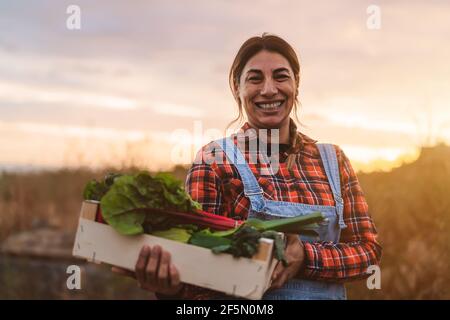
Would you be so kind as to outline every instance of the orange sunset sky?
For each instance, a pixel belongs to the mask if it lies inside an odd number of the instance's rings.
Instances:
[[[333,1],[241,1],[80,1],[28,1],[6,0],[0,2],[0,169],[17,169],[136,164],[152,170],[165,169],[179,163],[189,163],[200,145],[220,136],[228,123],[236,116],[237,109],[228,86],[228,71],[235,54],[245,39],[266,31],[282,36],[295,48],[301,60],[300,108],[299,117],[304,125],[300,130],[316,140],[340,145],[357,169],[370,170],[385,169],[417,156],[419,146],[442,142],[450,143],[450,1],[373,1],[355,0]],[[68,30],[66,9],[73,3],[81,9],[81,29]],[[366,11],[370,5],[377,5],[381,11],[380,29],[369,29],[367,22],[371,14]]]

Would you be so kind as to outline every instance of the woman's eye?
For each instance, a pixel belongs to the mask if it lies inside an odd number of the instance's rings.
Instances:
[[[287,75],[280,75],[275,78],[277,79],[284,80],[289,78],[289,76]]]
[[[259,81],[262,79],[258,77],[251,77],[250,76],[249,81]]]

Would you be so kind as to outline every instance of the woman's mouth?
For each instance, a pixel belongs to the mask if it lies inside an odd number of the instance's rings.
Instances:
[[[285,100],[278,100],[276,101],[259,102],[255,102],[255,105],[260,109],[264,111],[276,111],[281,108],[281,107],[284,103]]]

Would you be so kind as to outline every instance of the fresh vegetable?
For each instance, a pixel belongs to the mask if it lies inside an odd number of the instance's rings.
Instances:
[[[318,212],[314,212],[309,214],[290,218],[284,218],[269,220],[262,220],[254,218],[251,218],[246,221],[246,224],[252,226],[260,231],[274,230],[275,231],[287,233],[299,233],[303,231],[312,231],[318,227],[317,223],[324,220],[322,213]]]
[[[193,212],[201,208],[200,204],[192,200],[190,196],[183,190],[181,182],[170,175],[165,173],[160,173],[152,177],[148,172],[141,172],[134,175],[123,175],[114,178],[114,182],[100,200],[101,204],[102,214],[106,222],[117,230],[119,233],[127,235],[140,234],[144,232],[144,222],[147,228],[156,229],[167,229],[172,223],[170,214],[165,214],[165,210],[171,210],[188,213]],[[147,214],[149,209],[166,209],[158,214]]]
[[[208,229],[199,231],[193,234],[188,243],[198,246],[206,248],[211,249],[218,247],[227,246],[228,249],[231,244],[231,239],[226,236],[218,235]],[[228,233],[231,235],[233,233]]]
[[[249,219],[242,225],[236,228],[226,231],[218,232],[212,232],[207,229],[194,233],[188,243],[211,249],[215,253],[219,253],[224,252],[232,254],[236,257],[251,257],[258,251],[259,245],[259,240],[261,237],[273,239],[275,247],[275,257],[279,260],[286,266],[287,262],[284,256],[285,242],[282,236],[279,232],[287,230],[297,234],[317,234],[314,228],[317,224],[323,220],[323,215],[319,212],[315,212],[304,216],[266,221],[255,219]]]
[[[192,236],[198,229],[198,227],[194,225],[182,225],[175,227],[165,230],[161,230],[153,231],[151,234],[155,236],[163,238],[184,243],[188,243]]]
[[[261,233],[254,228],[248,225],[244,225],[235,232],[232,236],[232,241],[229,249],[225,251],[229,253],[236,257],[241,257],[241,256],[250,258],[258,251],[259,247],[259,240],[261,237]],[[215,251],[220,252],[217,248]]]
[[[139,211],[147,214],[147,217],[157,215],[167,216],[171,218],[169,222],[173,223],[186,224],[195,224],[201,227],[205,228],[209,228],[213,230],[228,230],[236,227],[242,224],[244,222],[213,214],[199,210],[193,210],[193,212],[189,213],[178,212],[170,210],[164,209],[166,210],[160,209],[146,208]],[[157,221],[155,222],[150,219],[143,224],[147,226],[149,230],[154,229],[161,228],[161,224]]]
[[[85,186],[84,195],[85,200],[99,200],[101,203],[102,215],[106,222],[122,234],[127,235],[140,234],[144,232],[167,229],[176,224],[193,224],[214,230],[227,230],[235,227],[243,222],[201,211],[201,205],[191,199],[190,195],[186,193],[182,187],[182,183],[169,174],[161,172],[153,177],[147,172],[141,172],[135,175],[128,175],[108,174],[103,182],[91,181]]]
[[[250,226],[243,225],[243,226],[235,229],[230,232],[224,232],[220,233],[211,231],[207,229],[194,233],[188,243],[210,249],[215,253],[227,252],[232,254],[236,257],[252,257],[258,250],[259,244],[259,240],[261,237],[261,233],[254,228]]]
[[[100,201],[102,197],[106,194],[109,189],[113,184],[115,178],[121,176],[121,174],[111,173],[110,173],[105,176],[104,180],[105,181],[99,182],[94,179],[88,182],[84,189],[83,194],[83,198],[86,200],[93,200]]]
[[[283,238],[279,232],[283,232],[308,235],[316,235],[317,223],[323,221],[323,216],[319,211],[307,215],[290,218],[284,218],[265,221],[253,218],[243,222],[201,211],[201,205],[191,199],[190,195],[185,192],[180,181],[166,173],[159,173],[152,177],[148,172],[140,172],[134,175],[108,174],[102,182],[94,180],[89,181],[84,190],[83,195],[86,200],[96,200],[100,201],[103,219],[121,234],[130,235],[149,233],[156,236],[211,249],[215,253],[227,252],[236,257],[251,257],[259,250],[259,241],[261,237],[274,239],[275,247],[275,257],[286,265],[284,254],[285,243]]]

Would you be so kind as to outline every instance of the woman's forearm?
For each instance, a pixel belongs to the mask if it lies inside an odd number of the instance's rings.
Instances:
[[[381,256],[381,246],[375,241],[360,241],[352,243],[336,243],[328,242],[304,243],[305,249],[305,261],[303,270],[301,272],[300,277],[309,279],[336,282],[342,282],[362,279],[368,277],[367,270],[369,266],[379,264]]]

